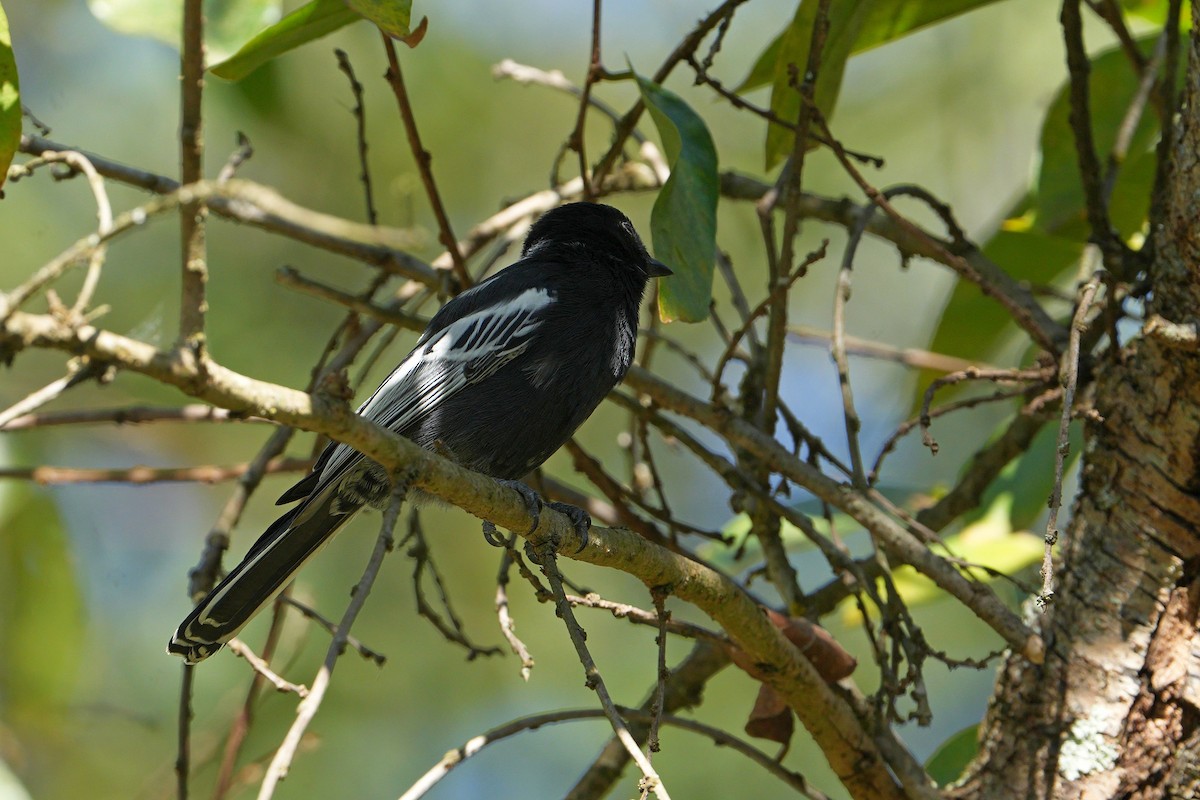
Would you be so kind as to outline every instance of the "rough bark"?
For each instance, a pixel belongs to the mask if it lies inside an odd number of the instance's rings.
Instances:
[[[1002,800],[1200,798],[1200,638],[1196,631],[1200,594],[1200,349],[1183,339],[1146,333],[1095,365],[1094,404],[1102,419],[1087,424],[1081,492],[1061,547],[1056,592],[1046,612],[1037,621],[1048,647],[1042,667],[1013,656],[1002,666],[983,727],[979,757],[951,794],[961,799]],[[1190,327],[1200,318],[1200,39],[1193,33],[1164,221],[1156,231],[1148,313]]]

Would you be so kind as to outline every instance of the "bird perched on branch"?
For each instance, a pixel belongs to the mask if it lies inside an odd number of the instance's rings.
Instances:
[[[540,500],[518,480],[547,460],[573,433],[628,371],[634,354],[640,304],[648,279],[672,274],[668,268],[650,255],[628,219],[614,207],[576,202],[547,212],[532,226],[518,261],[451,300],[435,315],[413,348],[357,413],[467,467],[506,482],[518,489],[536,514]],[[279,503],[299,502],[266,530],[240,563],[184,618],[167,648],[193,664],[216,652],[283,589],[296,573],[362,506],[383,507],[391,494],[387,470],[347,445],[332,442],[322,453],[309,474],[281,496]],[[562,507],[584,531],[591,521],[581,509]]]

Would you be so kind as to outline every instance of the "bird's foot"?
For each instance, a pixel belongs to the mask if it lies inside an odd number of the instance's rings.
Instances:
[[[550,502],[545,505],[550,508],[566,515],[571,522],[573,527],[580,537],[581,543],[576,553],[582,552],[587,547],[589,540],[589,532],[593,522],[589,513],[582,508],[561,502]]]
[[[532,524],[527,535],[533,533],[538,527],[540,523],[540,513],[542,509],[547,507],[566,515],[581,538],[581,544],[576,553],[580,552],[587,546],[589,538],[589,532],[592,522],[590,515],[583,509],[569,504],[558,502],[545,503],[536,492],[520,481],[500,480],[499,483],[515,491],[521,496],[532,519]],[[487,532],[485,527],[485,538]]]
[[[544,506],[542,499],[534,490],[522,482],[514,480],[498,480],[500,484],[518,493],[521,497],[532,520],[530,528],[526,535],[532,534],[538,527],[540,523],[540,513]]]

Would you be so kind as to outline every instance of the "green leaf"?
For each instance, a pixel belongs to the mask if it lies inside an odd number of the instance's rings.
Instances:
[[[821,53],[820,67],[814,89],[814,101],[826,119],[831,119],[839,92],[846,62],[872,4],[863,0],[841,0],[830,5],[828,35]],[[784,33],[774,64],[770,110],[781,120],[796,121],[800,106],[800,94],[792,79],[793,66],[801,77],[806,69],[818,3],[802,0],[790,25]],[[784,127],[772,123],[767,126],[764,164],[769,171],[792,151],[795,133]]]
[[[966,516],[965,520],[970,523],[981,518],[999,502],[1009,507],[1009,524],[1014,529],[1025,529],[1034,523],[1047,509],[1047,502],[1053,486],[1055,455],[1057,449],[1058,423],[1052,422],[1044,426],[1025,451],[1006,466],[983,494],[979,508]],[[1064,472],[1069,471],[1082,452],[1082,433],[1078,425],[1072,425],[1068,432],[1069,455],[1064,464]],[[1012,422],[1009,418],[996,429],[997,435],[1007,429]]]
[[[1169,0],[1120,0],[1120,4],[1128,16],[1136,18],[1157,25],[1160,29],[1166,22],[1169,9]],[[1191,30],[1192,26],[1191,14],[1186,13],[1186,9],[1180,16],[1180,28],[1185,33]]]
[[[853,52],[858,53],[895,40],[921,29],[996,2],[996,0],[878,0],[871,4],[870,12],[855,43]]]
[[[54,505],[46,493],[23,487],[3,494],[0,510],[0,580],[0,650],[5,656],[0,662],[0,695],[8,699],[11,716],[38,719],[49,711],[61,710],[72,691],[85,648],[83,599],[70,555],[69,543]]]
[[[786,30],[775,36],[759,55],[749,73],[734,90],[739,95],[770,84],[773,80],[775,67]]]
[[[2,187],[6,177],[8,168],[19,146],[22,123],[22,115],[17,68],[11,42],[7,19],[2,5],[0,5],[0,187]]]
[[[267,62],[299,46],[324,36],[361,18],[359,14],[349,8],[340,0],[313,0],[252,37],[231,57],[211,67],[210,71],[219,77],[229,80],[240,80]]]
[[[939,746],[927,761],[925,766],[928,773],[940,786],[946,786],[959,778],[978,751],[978,724],[974,724],[952,735]]]
[[[659,192],[651,217],[652,243],[656,256],[674,270],[674,275],[659,281],[659,313],[663,320],[701,321],[708,317],[716,252],[716,211],[719,187],[716,150],[709,132],[702,119],[676,94],[642,77],[636,76],[641,95],[657,127],[671,170],[670,176]]]
[[[411,0],[345,0],[345,4],[378,26],[384,33],[413,47],[417,45],[424,36],[427,25],[427,18],[423,18],[415,30],[410,28],[411,12]]]
[[[1085,241],[1090,234],[1086,221],[1085,206],[1073,133],[1069,121],[1070,105],[1069,84],[1063,83],[1048,108],[1041,134],[1041,167],[1037,178],[1033,224],[1042,231]],[[1113,48],[1094,57],[1091,62],[1090,105],[1095,146],[1102,163],[1112,149],[1140,80],[1120,48]],[[1130,141],[1126,163],[1119,174],[1110,209],[1113,225],[1126,238],[1141,229],[1146,219],[1153,176],[1152,163],[1135,163],[1150,152],[1159,135],[1158,119],[1152,108],[1146,108]],[[1140,41],[1144,48],[1152,47],[1154,36]],[[1186,63],[1180,63],[1181,77]]]
[[[999,303],[987,296],[973,283],[959,279],[944,309],[929,347],[932,351],[971,360],[986,362],[993,358],[998,350],[1017,330],[1008,313]],[[1027,220],[1009,220],[1004,229],[996,233],[983,249],[983,253],[1016,280],[1037,284],[1050,284],[1076,265],[1083,249],[1084,242],[1052,236],[1042,232],[1027,229]],[[940,373],[925,370],[919,376],[913,409],[919,408],[925,389]]]
[[[903,37],[918,30],[996,1],[992,0],[877,0],[870,4],[866,18],[853,45],[852,54],[856,54]],[[736,90],[740,94],[771,83],[785,31],[774,38],[761,54],[747,77]]]
[[[257,31],[279,19],[283,0],[204,0],[206,60],[211,64],[225,59]],[[122,33],[152,38],[178,49],[181,35],[183,3],[178,0],[88,0],[88,7],[96,18],[109,27]]]

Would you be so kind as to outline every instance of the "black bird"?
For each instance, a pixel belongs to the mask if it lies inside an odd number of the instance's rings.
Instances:
[[[602,204],[572,203],[546,213],[532,226],[517,262],[451,300],[435,315],[414,348],[359,410],[360,414],[468,468],[514,484],[532,504],[537,496],[516,481],[546,461],[573,433],[628,371],[634,353],[640,304],[648,279],[672,273],[649,253],[627,218],[618,210]],[[283,589],[295,574],[362,506],[383,507],[390,495],[390,481],[385,469],[345,444],[331,443],[318,458],[311,473],[282,495],[278,503],[300,502],[269,527],[238,565],[186,616],[166,648],[194,665],[218,650]],[[588,525],[586,513],[574,508],[576,521]]]

